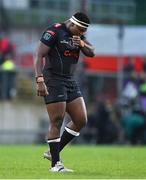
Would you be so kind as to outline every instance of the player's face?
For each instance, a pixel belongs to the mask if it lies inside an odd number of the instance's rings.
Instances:
[[[74,24],[72,27],[71,31],[73,35],[81,36],[84,35],[87,30],[87,28],[85,28],[78,26]]]

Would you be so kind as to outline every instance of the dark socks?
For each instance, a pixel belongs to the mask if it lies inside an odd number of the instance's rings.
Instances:
[[[49,144],[51,156],[52,156],[52,161],[50,162],[52,162],[51,166],[54,167],[58,160],[59,161],[60,161],[60,157],[59,152],[71,141],[74,137],[79,136],[80,133],[78,132],[76,132],[72,130],[67,127],[65,127],[65,129],[61,137],[61,141],[60,138],[52,139],[48,139],[47,142]]]
[[[79,136],[79,132],[76,132],[66,127],[65,128],[65,129],[61,137],[60,145],[59,152],[71,141],[74,137]]]
[[[52,162],[51,166],[54,167],[56,163],[56,162],[60,160],[59,153],[59,146],[60,142],[55,142],[55,139],[53,142],[53,140],[49,140],[46,142],[48,142],[50,149],[50,151],[52,158],[51,164]],[[50,141],[52,142],[49,142]]]

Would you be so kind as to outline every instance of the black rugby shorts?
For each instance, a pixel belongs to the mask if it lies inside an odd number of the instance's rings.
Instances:
[[[48,82],[46,82],[47,90],[48,88],[49,95],[45,96],[44,99],[46,104],[58,102],[61,102],[66,101],[67,103],[70,102],[75,99],[79,97],[82,97],[82,92],[81,94],[80,88],[78,84],[75,80],[69,81],[65,80],[51,79],[53,80],[48,80]]]

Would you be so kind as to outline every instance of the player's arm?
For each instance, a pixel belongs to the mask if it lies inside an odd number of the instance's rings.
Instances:
[[[78,36],[73,36],[73,43],[75,46],[79,46],[83,54],[89,57],[91,57],[95,56],[94,49],[94,47],[86,40],[85,39],[83,40]]]
[[[43,58],[47,55],[50,50],[50,47],[49,47],[40,41],[39,41],[37,50],[35,54],[35,73],[36,77],[42,76],[43,64]]]
[[[43,69],[43,59],[47,54],[50,50],[50,47],[46,45],[40,41],[38,45],[38,46],[35,56],[35,73],[36,77],[37,89],[37,95],[40,96],[44,96],[48,95],[48,93],[46,85],[45,85],[42,71]]]
[[[94,57],[95,55],[94,51],[94,47],[88,42],[85,40],[81,40],[80,43],[80,47],[83,54],[89,57]]]
[[[44,96],[48,95],[47,87],[46,86],[44,82],[44,81],[43,72],[42,74],[44,64],[43,63],[43,58],[48,54],[50,50],[54,45],[56,41],[56,37],[57,37],[55,32],[53,31],[51,30],[53,29],[48,29],[48,30],[44,32],[42,36],[38,45],[38,46],[35,57],[35,71],[37,87],[37,92],[38,96]]]

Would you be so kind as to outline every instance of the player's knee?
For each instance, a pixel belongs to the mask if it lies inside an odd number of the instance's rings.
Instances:
[[[57,114],[53,116],[54,117],[50,119],[50,125],[53,127],[60,128],[62,124],[64,116],[59,114]]]
[[[63,121],[64,115],[63,113],[57,113],[55,114],[54,114],[52,118],[51,117],[52,121],[58,122],[59,121]]]

